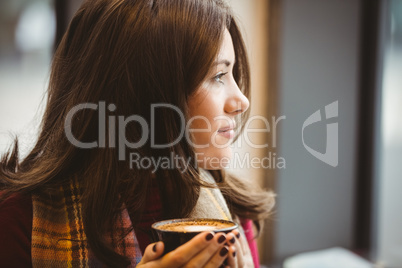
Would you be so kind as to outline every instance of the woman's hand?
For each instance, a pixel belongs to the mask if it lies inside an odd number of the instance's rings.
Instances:
[[[243,237],[237,229],[227,235],[227,243],[230,245],[229,250],[228,258],[224,263],[224,267],[228,267],[233,268],[242,267],[253,268],[254,266],[253,260],[248,247],[248,243],[244,236]]]
[[[149,268],[156,267],[160,268],[189,267],[211,267],[215,268],[220,267],[228,256],[229,252],[236,250],[233,245],[229,247],[224,244],[227,240],[226,235],[222,233],[203,232],[181,246],[161,257],[159,257],[163,254],[164,248],[164,244],[160,242],[149,244],[145,251],[143,257],[137,268]]]

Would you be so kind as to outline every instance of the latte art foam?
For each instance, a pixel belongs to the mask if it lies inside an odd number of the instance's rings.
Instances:
[[[158,229],[163,230],[177,232],[194,232],[211,231],[223,229],[228,228],[233,226],[233,224],[225,223],[226,222],[208,221],[189,221],[185,222],[182,222],[170,223],[158,226]]]

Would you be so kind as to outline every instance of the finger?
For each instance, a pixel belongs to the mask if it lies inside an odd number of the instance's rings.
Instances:
[[[233,231],[231,232],[234,233],[237,239],[239,239],[241,235],[240,231],[237,229],[236,229]]]
[[[233,267],[237,267],[236,264],[240,267],[244,267],[245,263],[245,261],[243,255],[246,251],[243,246],[244,246],[243,243],[248,243],[246,242],[248,241],[244,242],[242,239],[242,236],[238,230],[233,230],[228,236],[228,238],[230,245],[234,246],[236,251],[235,250],[234,257],[232,253],[232,257],[227,261],[230,261],[230,266]]]
[[[232,232],[228,234],[227,237],[227,241],[230,245],[234,245],[236,241],[236,235]]]
[[[185,267],[203,267],[209,262],[213,262],[216,266],[219,262],[219,266],[223,260],[223,257],[216,253],[221,251],[224,245],[224,243],[227,239],[224,233],[216,234],[213,243],[211,243],[202,251],[187,263]]]
[[[231,245],[234,245],[236,241],[236,235],[232,232],[228,234],[227,235],[227,243]]]
[[[230,246],[228,256],[226,261],[228,266],[231,267],[235,268],[236,267],[244,267],[241,265],[238,266],[238,262],[237,251],[235,246]]]
[[[206,248],[212,241],[215,235],[211,232],[204,232],[199,234],[192,239],[188,242],[182,245],[173,251],[170,252],[165,255],[161,262],[161,267],[172,267],[172,266],[176,267],[181,266],[185,264],[197,254]]]
[[[160,242],[153,243],[147,246],[145,250],[144,254],[139,264],[144,264],[151,261],[158,259],[163,253],[164,249],[164,243],[159,241]]]
[[[229,249],[228,246],[224,246],[219,250],[215,253],[215,254],[208,262],[204,267],[207,268],[212,268],[224,266],[224,264],[223,264],[229,253]]]
[[[229,245],[234,245],[237,249],[237,253],[240,254],[244,254],[242,253],[246,252],[242,241],[241,239],[242,237],[240,232],[237,229],[228,234],[228,240],[227,242],[231,244]]]

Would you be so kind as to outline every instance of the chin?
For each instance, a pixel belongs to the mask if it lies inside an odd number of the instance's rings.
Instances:
[[[198,153],[198,158],[197,163],[200,168],[211,170],[217,170],[225,168],[229,166],[230,165],[230,161],[232,158],[232,149],[229,147],[225,148],[219,149],[214,149],[213,151],[205,152]]]

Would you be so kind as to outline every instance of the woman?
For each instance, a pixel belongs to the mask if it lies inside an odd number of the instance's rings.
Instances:
[[[273,194],[250,186],[238,179],[225,174],[223,168],[231,154],[230,144],[234,139],[234,130],[244,128],[238,122],[245,122],[247,118],[249,87],[249,67],[242,38],[228,6],[220,0],[87,0],[75,15],[55,54],[52,65],[47,104],[38,141],[25,159],[18,160],[18,142],[1,161],[0,182],[3,203],[0,207],[0,233],[8,242],[2,244],[3,260],[16,264],[17,255],[21,265],[31,265],[37,267],[95,267],[99,266],[120,267],[217,267],[224,265],[231,267],[246,267],[257,264],[250,219],[259,230],[261,220],[267,217],[273,204]],[[185,217],[226,218],[241,222],[245,232],[241,228],[227,235],[204,232],[179,248],[163,256],[164,246],[162,242],[151,243],[151,224],[158,220]],[[176,159],[165,165],[151,165],[163,159]]]

